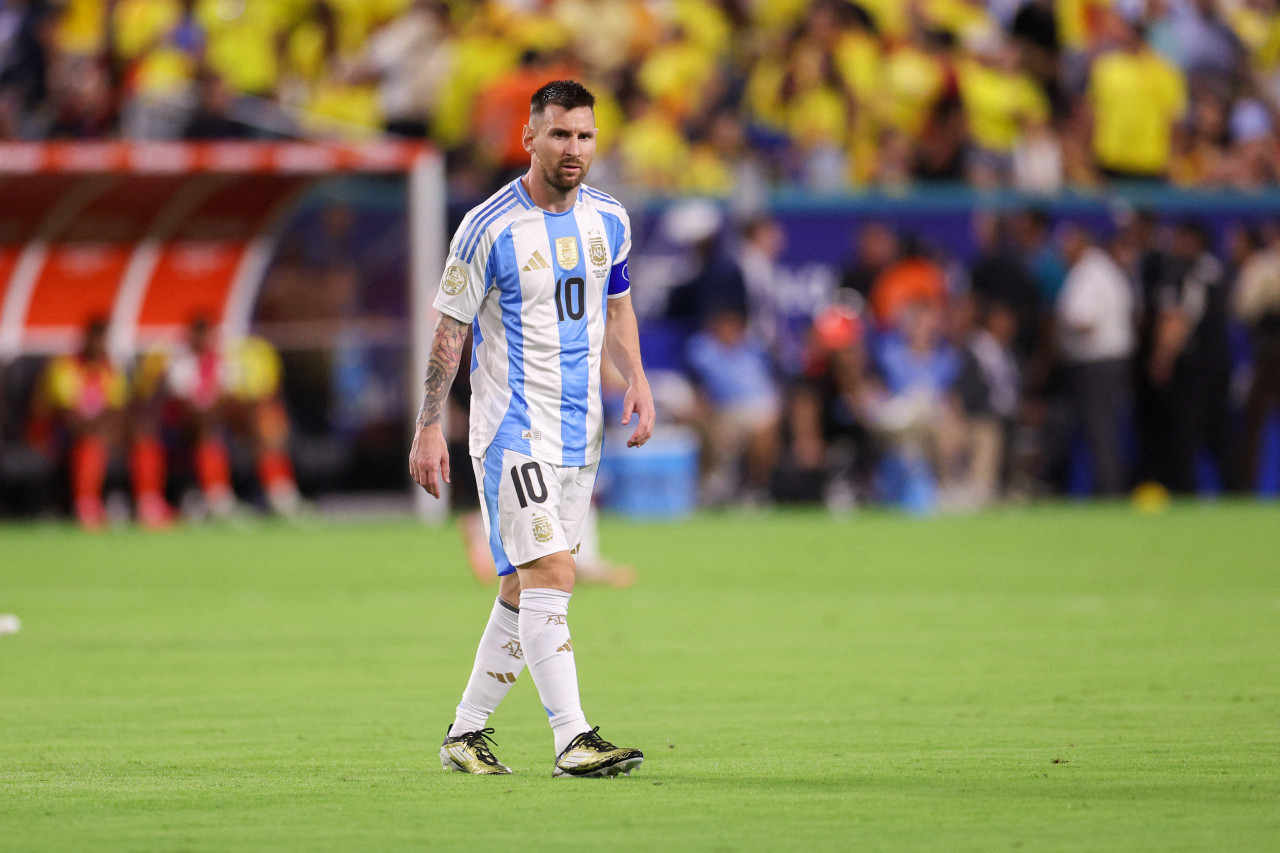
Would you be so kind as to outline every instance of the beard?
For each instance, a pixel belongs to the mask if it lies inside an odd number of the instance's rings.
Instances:
[[[578,165],[579,169],[576,173],[566,174],[561,171],[562,166],[571,164],[560,163],[550,168],[543,166],[543,176],[546,183],[560,193],[567,193],[578,187],[582,183],[587,171],[586,165],[579,162],[572,165]]]

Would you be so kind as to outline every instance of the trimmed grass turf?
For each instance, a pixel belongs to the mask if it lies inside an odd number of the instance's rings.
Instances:
[[[23,618],[23,632],[0,639],[0,850],[580,849],[1191,850],[1280,850],[1280,508],[1230,504],[1178,507],[1160,516],[1138,516],[1125,507],[1050,507],[926,521],[869,513],[836,523],[817,513],[706,517],[675,526],[604,522],[606,551],[635,563],[642,579],[634,590],[581,589],[570,612],[587,713],[609,738],[647,751],[637,775],[617,780],[552,780],[550,735],[527,673],[495,717],[499,756],[520,775],[477,779],[441,772],[435,752],[464,681],[492,595],[471,581],[454,530],[391,524],[82,535],[68,527],[0,527],[0,610]]]

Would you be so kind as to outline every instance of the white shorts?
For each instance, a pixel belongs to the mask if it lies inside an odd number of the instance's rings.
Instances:
[[[484,456],[472,458],[485,528],[498,575],[504,576],[513,573],[516,567],[559,551],[576,551],[580,543],[599,463],[583,467],[564,467],[538,461],[526,455],[491,444]]]

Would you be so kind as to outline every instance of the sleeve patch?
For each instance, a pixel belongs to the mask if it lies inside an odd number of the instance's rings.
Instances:
[[[464,267],[456,264],[448,267],[442,280],[441,285],[441,289],[450,296],[454,296],[462,292],[465,288],[467,284],[467,273]]]

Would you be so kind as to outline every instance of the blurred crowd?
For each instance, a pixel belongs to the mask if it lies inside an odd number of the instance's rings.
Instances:
[[[660,410],[702,433],[702,498],[706,504],[823,498],[833,509],[879,499],[922,511],[977,508],[998,501],[1067,493],[1117,496],[1135,489],[1157,502],[1172,494],[1257,491],[1265,468],[1262,451],[1270,412],[1280,416],[1280,228],[1235,227],[1213,234],[1198,220],[1161,221],[1148,212],[1132,213],[1098,231],[1033,210],[1006,214],[975,214],[972,257],[947,257],[924,235],[867,219],[857,229],[837,284],[816,302],[812,318],[787,329],[788,312],[779,300],[785,236],[777,221],[756,217],[730,240],[709,224],[694,247],[696,263],[643,328]]]
[[[745,194],[781,184],[824,190],[951,179],[1044,192],[1114,179],[1163,180],[1194,186],[1257,186],[1275,182],[1277,171],[1277,106],[1280,102],[1280,10],[1274,0],[556,0],[0,0],[0,138],[210,138],[280,136],[366,138],[385,133],[432,138],[483,181],[527,160],[518,142],[530,91],[549,78],[574,75],[597,93],[602,151],[595,182],[651,192]]]
[[[33,516],[65,505],[83,528],[92,531],[133,518],[146,529],[165,529],[180,515],[190,520],[229,520],[241,515],[247,499],[276,514],[293,518],[301,507],[290,451],[290,424],[282,398],[280,357],[273,346],[258,336],[221,343],[205,319],[196,318],[180,345],[154,347],[126,361],[108,352],[108,323],[96,320],[86,325],[78,352],[49,359],[23,360],[18,367],[34,374],[30,382],[5,382],[25,392],[14,406],[0,406],[0,438],[18,439],[5,444],[0,471],[0,508]]]

